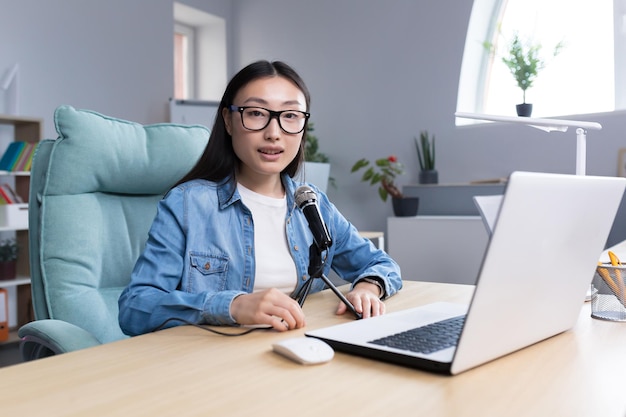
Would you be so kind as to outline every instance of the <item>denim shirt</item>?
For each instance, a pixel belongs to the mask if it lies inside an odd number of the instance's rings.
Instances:
[[[135,335],[181,324],[178,320],[162,325],[168,318],[179,318],[189,322],[217,325],[236,325],[230,313],[230,304],[236,296],[253,291],[255,267],[254,228],[251,212],[243,203],[232,179],[217,183],[198,179],[181,184],[170,190],[160,202],[143,252],[134,267],[129,284],[119,298],[119,324],[125,334]],[[324,272],[327,277],[331,267],[343,279],[355,285],[363,277],[378,277],[384,282],[385,298],[395,294],[402,286],[399,266],[383,251],[378,249],[367,239],[361,237],[355,227],[344,218],[323,192],[309,184],[316,191],[320,211],[333,242],[328,250]],[[298,273],[295,294],[308,279],[309,249],[313,240],[306,218],[294,202],[294,192],[299,184],[287,176],[282,176],[287,198],[286,233],[289,248]],[[316,278],[310,291],[315,292],[325,288],[324,281]]]

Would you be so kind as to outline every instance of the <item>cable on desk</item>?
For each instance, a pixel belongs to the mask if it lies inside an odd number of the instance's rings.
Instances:
[[[167,319],[153,330],[153,332],[163,329],[166,324],[172,321],[176,321],[181,322],[184,324],[193,326],[212,333],[224,336],[232,336],[230,337],[238,336],[242,336],[258,330],[269,330],[273,328],[272,326],[256,327],[250,328],[238,333],[232,333],[224,332],[202,325],[190,322],[184,319],[173,317]]]

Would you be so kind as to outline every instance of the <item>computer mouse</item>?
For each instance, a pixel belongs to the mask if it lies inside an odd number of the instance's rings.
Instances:
[[[274,352],[284,356],[299,364],[310,365],[325,363],[331,360],[334,356],[334,349],[325,342],[319,339],[305,336],[281,340],[272,345]]]

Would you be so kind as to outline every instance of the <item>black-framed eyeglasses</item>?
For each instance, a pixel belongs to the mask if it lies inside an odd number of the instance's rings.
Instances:
[[[230,110],[234,112],[236,111],[240,113],[243,127],[252,131],[259,131],[265,129],[269,124],[272,118],[276,118],[280,127],[285,133],[292,134],[296,134],[303,131],[310,116],[310,113],[294,110],[273,111],[262,107],[248,106],[240,106],[230,105]]]

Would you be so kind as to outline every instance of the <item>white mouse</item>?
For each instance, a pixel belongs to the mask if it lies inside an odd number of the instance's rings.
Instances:
[[[305,365],[321,364],[330,361],[334,356],[334,351],[331,346],[319,339],[311,337],[297,337],[295,338],[285,339],[275,343],[272,346],[274,351],[298,363]]]

